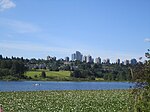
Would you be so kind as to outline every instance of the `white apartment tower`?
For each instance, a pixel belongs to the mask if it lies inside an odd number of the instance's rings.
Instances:
[[[73,61],[77,60],[82,61],[82,57],[83,55],[78,51],[77,50],[75,54],[74,52],[71,56],[72,60]]]
[[[101,64],[101,58],[99,57],[95,59],[95,63],[100,64]]]
[[[117,59],[116,62],[116,64],[120,64],[120,59]]]
[[[92,56],[88,55],[87,58],[87,63],[92,63],[93,61]]]

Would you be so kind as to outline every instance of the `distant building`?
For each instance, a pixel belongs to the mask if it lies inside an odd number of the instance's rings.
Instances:
[[[87,57],[87,61],[86,62],[88,63],[92,63],[93,61],[92,56],[88,55]]]
[[[65,61],[63,60],[65,59],[62,58],[58,59],[58,61]]]
[[[106,64],[110,64],[110,59],[108,57],[106,60]]]
[[[49,56],[47,56],[47,60],[50,60],[51,57]]]
[[[3,59],[2,55],[0,55],[0,60]]]
[[[82,57],[83,55],[78,51],[76,51],[76,60],[82,61]]]
[[[121,64],[124,65],[124,61],[123,60]]]
[[[106,59],[103,59],[103,64],[106,64],[107,60],[106,62]]]
[[[108,58],[103,60],[103,64],[110,64],[110,59]]]
[[[68,62],[69,62],[69,57],[65,57],[65,61]]]
[[[100,64],[101,64],[101,58],[99,57],[95,59],[95,63]]]
[[[76,57],[76,54],[74,52],[71,56],[71,60],[74,61],[75,61]]]
[[[131,61],[131,65],[133,65],[137,64],[137,60],[135,59],[131,59],[130,63]]]
[[[56,57],[53,57],[47,56],[47,60],[52,60],[56,61]]]
[[[117,59],[116,62],[116,64],[120,64],[120,59]]]
[[[53,58],[56,62],[56,57],[54,57]]]
[[[124,65],[129,65],[129,60],[125,60],[124,63]]]
[[[82,56],[83,56],[79,51],[75,51],[77,52],[71,55],[72,59],[72,61],[73,61],[77,60],[82,61]]]
[[[82,61],[85,62],[87,62],[87,56],[83,56],[83,57]]]

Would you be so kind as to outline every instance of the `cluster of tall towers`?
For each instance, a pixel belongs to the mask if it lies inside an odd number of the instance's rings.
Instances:
[[[78,51],[77,51],[71,55],[71,60],[74,61],[78,60],[84,62],[90,63],[94,62],[94,60],[91,55],[85,56],[84,56]],[[95,59],[96,64],[97,63],[101,63],[101,58],[99,57]]]
[[[71,60],[74,61],[78,60],[84,62],[90,63],[94,62],[94,60],[91,55],[85,56],[84,56],[78,51],[77,51],[71,55]],[[120,59],[118,59],[116,60],[116,64],[121,64],[126,65],[130,64],[135,65],[137,62],[138,61],[134,58],[130,60],[126,60],[121,62]],[[99,64],[103,63],[106,64],[110,64],[110,59],[109,58],[105,59],[104,59],[102,62],[100,57],[96,57],[98,58],[95,58],[95,63]]]
[[[95,58],[95,62],[94,59],[94,57],[93,59],[91,55],[86,55],[88,56],[84,55],[84,57],[81,52],[77,51],[71,55],[71,61],[76,61],[77,60],[82,62],[91,63],[96,62],[94,63],[101,64],[110,64],[110,59],[109,58],[101,60],[101,58],[99,57]],[[127,65],[129,64],[133,65],[137,64],[137,60],[134,58],[130,60],[126,60],[121,62],[120,59],[117,59],[116,62],[113,63]],[[47,60],[56,60],[56,57],[47,56]],[[64,60],[65,62],[69,62],[69,60],[70,62],[69,57],[65,57],[65,59],[62,59],[62,58],[58,60]]]
[[[71,56],[72,61],[76,61],[77,60],[82,61],[82,59],[83,55],[78,51],[77,50],[75,54],[74,52]]]

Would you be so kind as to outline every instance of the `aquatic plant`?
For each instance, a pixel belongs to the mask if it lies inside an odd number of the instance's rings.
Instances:
[[[128,111],[132,112],[132,98],[130,98],[129,94],[130,90],[93,90],[85,91],[81,90],[77,90],[75,91],[44,91],[24,92],[0,92],[0,102],[3,106],[4,112],[128,112]]]

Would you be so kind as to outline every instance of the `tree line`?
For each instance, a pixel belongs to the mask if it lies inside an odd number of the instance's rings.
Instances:
[[[16,59],[2,58],[2,56],[0,56],[0,79],[13,80],[26,79],[27,77],[23,75],[26,70],[27,72],[27,67],[26,67],[24,62],[23,59],[20,58]]]
[[[1,79],[8,78],[14,78],[21,79],[23,78],[28,79],[28,77],[24,76],[24,72],[32,70],[41,69],[46,69],[50,71],[58,71],[62,70],[66,71],[70,71],[71,74],[69,75],[73,78],[78,78],[90,80],[94,80],[97,78],[98,78],[109,81],[130,81],[132,78],[131,69],[129,68],[134,68],[138,65],[144,66],[144,64],[143,63],[139,63],[136,65],[132,65],[114,64],[103,64],[89,63],[78,61],[79,60],[73,61],[67,62],[67,63],[63,60],[53,60],[35,59],[24,59],[23,57],[19,58],[20,57],[15,57],[7,58],[9,57],[3,58],[1,54],[0,57],[0,77]]]
[[[131,80],[131,74],[129,69],[129,66],[132,66],[130,65],[113,64],[99,64],[91,63],[93,64],[89,63],[80,63],[78,66],[78,68],[74,70],[73,71],[71,74],[72,77],[81,78],[88,78],[94,80],[96,79],[94,78],[103,78],[104,80],[113,81],[127,81]]]

